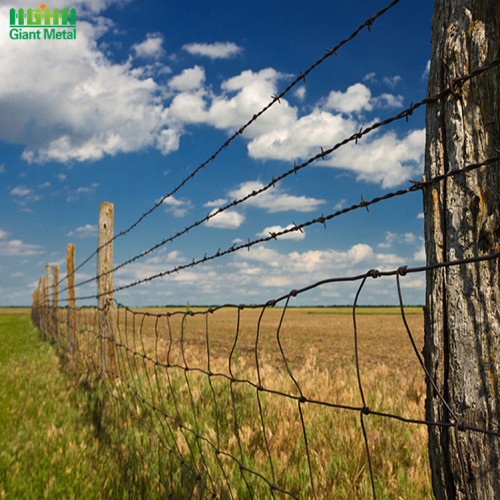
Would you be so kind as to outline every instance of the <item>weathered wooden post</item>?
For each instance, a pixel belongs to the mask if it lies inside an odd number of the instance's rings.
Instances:
[[[432,387],[428,385],[426,408],[427,420],[456,423],[455,427],[429,426],[429,449],[434,493],[437,499],[487,499],[500,498],[500,439],[468,430],[460,420],[471,426],[499,431],[500,425],[500,293],[499,264],[497,260],[433,270],[427,273],[425,324],[425,361],[435,383],[451,408],[446,408]],[[470,173],[450,178],[428,189],[424,195],[426,251],[428,264],[491,254],[500,251],[500,173],[497,163]],[[454,89],[454,93],[441,102],[430,104],[426,110],[427,136],[425,173],[428,178],[497,156],[496,148],[500,147],[500,71],[498,66]],[[500,2],[496,0],[436,0],[432,24],[432,55],[428,91],[431,95],[453,84],[453,78],[460,77],[498,58],[500,54]]]
[[[53,291],[52,314],[52,324],[53,334],[54,338],[58,338],[59,331],[58,316],[58,309],[59,297],[58,290],[59,270],[58,266],[53,266]]]
[[[74,289],[75,279],[74,260],[75,248],[75,244],[68,244],[67,249],[67,294],[68,298],[67,319],[68,345],[69,351],[72,356],[75,353],[77,344],[76,339],[76,328],[75,305],[75,287]]]
[[[46,264],[46,274],[44,278],[44,336],[46,340],[50,334],[50,298],[51,294],[50,291],[50,264]]]
[[[113,203],[106,202],[101,204],[100,208],[98,234],[98,263],[97,270],[98,280],[97,284],[98,296],[99,328],[99,336],[101,340],[101,376],[106,379],[115,378],[117,374],[117,364],[115,355],[114,334],[113,330],[114,326],[113,277],[112,271],[113,265],[113,245],[112,241],[113,235]]]

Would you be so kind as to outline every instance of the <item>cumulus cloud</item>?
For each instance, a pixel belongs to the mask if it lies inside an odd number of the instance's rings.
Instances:
[[[29,256],[36,255],[42,253],[40,245],[35,245],[23,243],[21,240],[14,239],[10,240],[6,238],[8,235],[6,231],[0,230],[0,257],[14,257]]]
[[[358,180],[379,183],[385,188],[393,187],[406,181],[423,170],[423,160],[425,145],[425,129],[410,131],[406,136],[400,139],[392,131],[370,140],[361,140],[357,145],[349,144],[335,152],[327,162],[330,165],[347,169],[355,173]]]
[[[374,107],[371,103],[371,92],[369,88],[359,82],[347,88],[346,92],[336,91],[331,91],[326,102],[326,108],[348,114],[354,112],[359,112],[365,110],[369,111]]]
[[[178,199],[173,196],[171,196],[163,200],[163,205],[167,206],[166,211],[167,213],[171,213],[174,217],[179,218],[184,217],[193,207],[192,203],[188,200],[182,200]]]
[[[219,207],[227,203],[228,200],[224,198],[220,198],[222,199],[218,199],[205,203],[203,206],[208,208]]]
[[[204,68],[196,65],[192,68],[184,69],[181,74],[175,76],[169,80],[168,85],[173,89],[179,91],[190,91],[198,89],[203,86],[205,79],[205,73]]]
[[[156,58],[160,57],[164,54],[163,45],[163,36],[159,33],[148,33],[144,41],[133,45],[132,49],[137,57],[148,58]]]
[[[325,200],[301,196],[296,196],[288,194],[278,187],[274,187],[254,197],[248,199],[245,203],[246,206],[251,206],[260,208],[265,210],[269,213],[273,213],[292,210],[300,212],[310,212],[316,210],[320,205],[325,203]],[[264,184],[259,181],[249,181],[241,183],[239,187],[229,192],[230,197],[236,199],[242,198],[253,192],[263,188]]]
[[[0,66],[10,69],[4,75],[0,92],[0,106],[3,111],[0,117],[0,141],[25,145],[23,157],[27,162],[42,162],[53,161],[62,162],[98,160],[105,156],[125,152],[136,151],[145,147],[157,147],[165,153],[178,148],[177,131],[172,131],[165,123],[165,108],[158,98],[162,89],[152,78],[144,74],[144,68],[133,68],[130,61],[120,64],[111,62],[99,49],[96,41],[110,26],[95,21],[91,24],[80,20],[77,39],[67,44],[54,44],[50,41],[41,40],[35,44],[23,44],[6,37],[0,37]],[[88,11],[100,11],[112,2],[94,1],[87,6]],[[4,9],[0,14],[0,24],[8,25],[8,12]]]
[[[293,228],[294,226],[292,223],[285,228],[278,225],[266,227],[262,232],[256,234],[257,237],[267,237],[285,230]],[[296,229],[296,231],[284,234],[285,235],[278,236],[279,239],[284,240],[294,240],[296,241],[305,239],[305,232],[303,229],[302,232]]]
[[[308,157],[313,152],[318,153],[321,146],[332,145],[359,130],[358,124],[355,120],[326,112],[316,108],[309,114],[294,121],[286,127],[276,128],[253,139],[248,145],[248,150],[251,157],[264,160],[268,159],[291,160]]]
[[[183,49],[193,55],[205,56],[214,59],[227,59],[235,56],[241,53],[243,49],[234,43],[230,42],[216,42],[214,43],[193,43],[184,45]]]
[[[98,229],[96,225],[87,224],[85,225],[77,228],[73,231],[68,232],[68,236],[75,236],[79,238],[83,238],[96,237],[98,233]]]
[[[205,221],[205,226],[210,227],[224,229],[236,229],[242,225],[246,218],[241,214],[233,210],[226,210],[226,211],[218,213],[206,222]],[[217,209],[216,209],[209,213],[213,214],[217,212]]]
[[[31,190],[24,186],[18,186],[12,189],[11,188],[10,194],[14,196],[22,197],[26,197],[31,195]]]
[[[380,107],[388,108],[389,107],[402,107],[403,96],[397,96],[388,93],[384,93],[379,96],[373,97],[370,89],[362,83],[357,83],[347,88],[346,92],[336,91],[331,91],[324,106],[328,109],[342,113],[349,114],[356,113],[360,113],[364,111],[371,111],[375,108]]]

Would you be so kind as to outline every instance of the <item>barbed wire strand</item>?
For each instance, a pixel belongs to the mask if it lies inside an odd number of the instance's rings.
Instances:
[[[250,487],[245,478],[244,471],[267,484],[272,497],[277,492],[299,499],[296,494],[278,485],[274,467],[274,462],[267,437],[268,433],[261,397],[264,393],[297,402],[304,441],[307,442],[307,432],[302,413],[302,404],[359,413],[368,466],[367,472],[371,486],[373,498],[376,498],[375,477],[365,419],[371,416],[398,420],[403,423],[450,428],[455,436],[463,481],[467,485],[460,433],[473,432],[500,437],[500,429],[480,429],[461,419],[434,384],[435,394],[449,411],[450,420],[441,422],[410,418],[373,409],[367,406],[360,365],[358,328],[356,319],[359,300],[368,278],[395,277],[400,312],[411,347],[428,382],[433,381],[421,358],[406,317],[402,293],[401,278],[413,273],[419,273],[499,259],[500,252],[412,268],[404,266],[388,270],[371,269],[363,274],[327,278],[258,305],[223,305],[195,311],[141,312],[117,303],[116,336],[113,341],[119,360],[119,378],[121,386],[129,389],[130,395],[116,393],[117,384],[108,382],[108,391],[120,404],[125,406],[132,417],[157,439],[159,444],[179,461],[180,467],[186,467],[214,498],[222,498],[224,492],[234,498],[230,482],[219,456],[227,457],[238,467],[249,491]],[[281,328],[291,300],[300,295],[327,284],[360,281],[352,307],[356,376],[361,402],[360,406],[347,405],[334,401],[309,399],[303,392],[289,365],[280,337]],[[212,381],[216,378],[229,382],[235,432],[238,424],[234,390],[235,384],[242,384],[254,389],[259,408],[258,417],[270,470],[270,477],[245,465],[241,440],[237,439],[240,458],[221,447],[217,396]],[[276,331],[275,338],[287,374],[298,395],[264,386],[259,352],[262,333],[262,321],[265,311],[284,301]],[[229,374],[212,371],[211,361],[208,316],[228,306],[234,308],[238,314],[235,332],[228,360]],[[248,309],[260,310],[257,322],[253,351],[257,376],[256,381],[235,376],[232,365],[233,357],[239,339],[241,310]],[[190,378],[191,372],[205,376],[210,385],[215,422],[215,442],[201,433]],[[87,369],[99,374],[99,346],[103,338],[98,332],[98,308],[83,310],[83,323],[79,328],[82,340],[79,344],[89,360]],[[205,335],[206,367],[189,365],[186,353],[187,338],[187,318],[205,315]],[[180,408],[181,402],[170,374],[178,371],[183,374],[189,398],[184,406],[189,416],[183,417]],[[174,343],[170,318],[181,315],[179,339],[182,363],[173,362],[171,355]],[[168,349],[166,360],[162,360],[158,348],[160,337],[158,326],[161,319],[166,319],[168,335]],[[202,443],[212,450],[222,477],[217,479],[207,463],[208,457],[202,447]],[[170,445],[168,437],[177,444],[173,429],[168,422],[175,424],[183,436],[187,446],[187,456],[176,445]],[[311,494],[316,497],[310,447],[306,444],[304,451],[309,469]],[[146,325],[146,318],[154,318],[152,355],[148,353],[146,338],[150,338]],[[170,393],[174,415],[168,411],[168,402],[162,397],[163,387]],[[159,368],[163,369],[169,382],[164,386],[158,376]],[[187,435],[192,436],[198,450],[196,454]],[[87,345],[92,336],[95,340],[95,347]],[[156,377],[156,389],[154,389],[150,375]],[[200,470],[196,464],[198,455],[202,465]],[[130,397],[134,398],[138,406],[135,410]],[[89,331],[94,333],[89,337],[84,337]],[[125,318],[119,319],[122,310]],[[188,420],[195,422],[193,427]]]
[[[326,53],[290,83],[286,89],[276,96],[272,96],[272,100],[263,108],[255,114],[229,138],[219,148],[219,149],[203,162],[185,178],[171,191],[165,195],[149,209],[145,212],[132,224],[127,229],[123,230],[99,247],[78,265],[73,272],[73,275],[92,259],[101,249],[110,244],[117,239],[127,234],[140,224],[145,218],[161,206],[165,200],[173,196],[201,170],[216,159],[219,154],[224,150],[239,136],[277,102],[280,103],[280,100],[288,93],[317,67],[332,56],[338,54],[339,49],[352,40],[367,27],[370,32],[371,28],[376,20],[398,4],[402,0],[393,0],[389,4],[374,15],[372,15],[353,32],[346,38],[340,42],[332,49],[326,49]],[[60,285],[69,275],[65,275],[59,282]]]
[[[326,222],[347,213],[361,209],[367,209],[372,205],[413,192],[421,190],[430,185],[444,180],[448,178],[463,174],[487,166],[493,165],[500,161],[500,156],[496,156],[479,163],[469,165],[461,169],[452,170],[434,177],[428,180],[414,181],[410,181],[411,185],[407,188],[387,193],[385,195],[376,197],[370,200],[363,200],[359,203],[337,211],[328,215],[324,215],[303,223],[299,224],[294,223],[293,226],[271,233],[266,237],[262,237],[240,244],[235,244],[221,252],[220,248],[216,253],[208,256],[205,254],[203,258],[193,259],[190,263],[176,266],[170,269],[137,280],[126,285],[117,286],[110,292],[106,292],[78,297],[77,300],[86,300],[98,298],[104,295],[109,295],[119,291],[131,288],[178,272],[216,259],[235,252],[245,249],[250,250],[250,248],[258,244],[276,239],[281,236],[295,232],[300,231],[312,225],[322,224],[326,227]],[[62,301],[68,300],[63,298]]]
[[[423,106],[440,100],[450,95],[455,95],[459,87],[472,78],[476,77],[500,64],[500,57],[491,63],[479,68],[467,75],[452,80],[447,88],[431,97],[426,98],[407,108],[396,115],[373,124],[365,129],[361,128],[358,132],[346,138],[327,149],[321,148],[321,151],[304,162],[298,165],[294,162],[294,167],[278,176],[261,188],[254,190],[246,195],[212,211],[203,218],[196,221],[182,230],[118,265],[108,271],[75,284],[76,288],[97,280],[101,277],[117,271],[171,242],[223,212],[265,192],[287,177],[300,171],[319,159],[324,159],[338,149],[350,143],[357,142],[366,135],[382,127],[404,118],[408,120],[415,110]],[[67,287],[60,291],[66,291]]]

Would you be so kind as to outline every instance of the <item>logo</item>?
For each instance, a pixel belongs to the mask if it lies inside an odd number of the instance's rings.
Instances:
[[[18,9],[10,8],[10,38],[14,40],[39,40],[43,39],[48,40],[72,40],[76,38],[76,8],[69,9],[65,8],[61,9],[55,8],[50,10],[43,2],[38,8],[34,9],[30,8],[26,9],[20,8]]]

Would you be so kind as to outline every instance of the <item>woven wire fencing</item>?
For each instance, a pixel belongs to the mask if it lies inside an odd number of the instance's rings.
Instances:
[[[153,495],[177,498],[350,498],[386,496],[393,490],[406,499],[431,495],[425,446],[428,426],[453,427],[459,444],[461,433],[480,433],[486,441],[500,437],[498,430],[474,428],[452,409],[427,372],[422,356],[423,330],[421,309],[406,308],[401,284],[408,275],[438,272],[447,267],[466,266],[498,259],[498,253],[456,261],[431,263],[417,268],[405,266],[387,270],[370,269],[359,275],[329,277],[258,305],[236,303],[207,308],[138,310],[115,301],[114,293],[156,280],[317,224],[325,226],[336,217],[418,191],[479,169],[498,168],[499,156],[429,179],[413,181],[405,188],[302,222],[275,233],[194,258],[189,262],[113,288],[113,273],[196,229],[216,215],[257,196],[347,144],[356,143],[375,130],[399,120],[408,120],[415,110],[430,103],[457,98],[462,85],[499,65],[500,59],[456,78],[438,94],[422,99],[401,112],[357,132],[276,176],[261,188],[223,206],[116,266],[99,267],[96,276],[74,284],[76,272],[127,234],[217,158],[232,141],[320,65],[399,2],[395,0],[314,63],[183,180],[126,229],[108,238],[75,268],[72,261],[61,280],[55,268],[51,285],[49,268],[33,296],[32,319],[47,338],[55,339],[81,375],[95,382],[105,395],[106,406],[100,409],[101,422],[118,427],[144,469]],[[294,301],[319,288],[334,288],[340,292],[348,284],[358,287],[351,307],[321,311],[294,307]],[[374,282],[392,287],[399,303],[398,314],[360,309],[364,292]],[[449,421],[426,421],[422,405],[426,394],[440,399],[451,415]],[[95,281],[98,285],[96,294],[75,297],[75,289]],[[67,307],[59,307],[59,293],[67,292]],[[95,300],[97,305],[76,308],[76,302]]]

